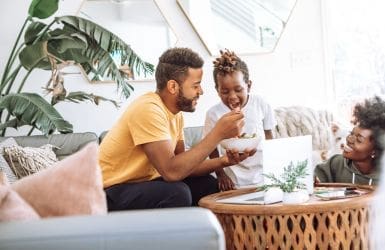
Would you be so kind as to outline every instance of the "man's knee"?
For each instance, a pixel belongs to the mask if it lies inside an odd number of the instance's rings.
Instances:
[[[160,207],[182,207],[191,206],[192,202],[192,198],[190,189],[185,183],[181,182],[176,182],[169,185],[165,188],[163,190],[159,190],[163,195],[164,199],[160,201],[159,206]]]

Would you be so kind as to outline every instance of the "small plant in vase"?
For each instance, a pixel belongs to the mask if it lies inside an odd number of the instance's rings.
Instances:
[[[306,190],[306,184],[302,181],[308,174],[306,170],[308,164],[308,160],[298,162],[295,166],[292,161],[288,166],[284,168],[284,172],[278,177],[271,173],[269,174],[264,174],[265,177],[271,180],[271,184],[265,184],[263,189],[267,189],[273,187],[278,187],[284,192],[283,197],[283,203],[299,203],[307,201],[310,198]]]

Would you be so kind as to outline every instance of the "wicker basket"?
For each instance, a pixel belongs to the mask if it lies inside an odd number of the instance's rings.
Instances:
[[[199,202],[200,206],[211,209],[217,216],[225,232],[227,250],[236,249],[321,249],[369,249],[368,230],[369,204],[372,197],[372,193],[353,198],[328,201],[321,201],[313,197],[307,203],[296,205],[273,204],[269,205],[239,205],[218,203],[216,200],[255,191],[255,189],[242,189],[209,195]],[[354,186],[360,189],[372,191],[372,187],[366,186]],[[352,186],[348,184],[323,185],[326,186]]]

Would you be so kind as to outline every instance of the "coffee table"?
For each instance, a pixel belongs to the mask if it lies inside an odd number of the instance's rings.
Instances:
[[[369,249],[368,231],[369,205],[373,195],[373,187],[349,184],[335,184],[323,184],[318,186],[335,187],[353,187],[369,192],[358,197],[335,200],[324,201],[312,196],[308,202],[295,205],[286,205],[281,203],[266,205],[227,204],[217,202],[217,200],[256,191],[255,188],[240,189],[213,194],[200,199],[199,205],[209,209],[215,213],[221,224],[225,234],[227,250],[238,249],[341,249]]]

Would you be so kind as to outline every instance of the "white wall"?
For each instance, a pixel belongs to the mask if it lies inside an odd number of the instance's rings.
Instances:
[[[247,62],[254,85],[252,91],[265,97],[273,106],[292,105],[302,105],[318,107],[323,107],[326,93],[324,71],[323,43],[320,0],[299,0],[298,1],[281,39],[273,53],[256,55],[240,56]],[[214,58],[210,56],[177,4],[175,0],[157,0],[159,6],[178,38],[177,46],[189,47],[198,52],[205,60],[203,84],[204,94],[200,99],[195,113],[185,113],[186,126],[195,126],[203,124],[206,109],[219,100],[215,91],[212,76],[212,62]],[[144,82],[134,83],[135,91],[128,100],[122,100],[121,109],[116,109],[111,103],[102,103],[98,106],[88,103],[79,104],[61,103],[57,106],[63,117],[73,123],[75,132],[90,131],[98,133],[109,128],[134,98],[144,93],[156,89],[153,81]],[[0,6],[1,37],[0,42],[0,73],[4,67],[7,57],[28,10],[29,1],[23,0],[14,0],[12,1],[1,1]],[[114,99],[119,99],[115,84],[90,84],[80,75],[66,75],[65,80],[65,86],[68,91],[82,90]],[[49,72],[35,71],[31,76],[25,90],[41,92],[41,87],[49,80]],[[58,15],[69,14],[74,14],[80,4],[81,0],[60,1],[60,7]]]

